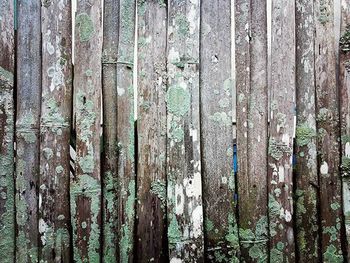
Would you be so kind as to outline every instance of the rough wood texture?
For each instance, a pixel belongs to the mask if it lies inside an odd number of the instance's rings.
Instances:
[[[147,1],[140,1],[138,5],[138,127],[138,141],[137,196],[138,200],[137,207],[137,226],[136,251],[135,253],[137,262],[168,262],[167,252],[168,253],[166,229],[166,109],[165,101],[167,80],[166,71],[167,12],[166,4],[157,0],[149,0]]]
[[[133,262],[133,254],[134,244],[133,240],[134,236],[135,208],[135,194],[136,190],[135,177],[135,161],[134,106],[133,71],[134,47],[135,11],[135,0],[120,0],[119,17],[119,35],[118,50],[117,73],[117,105],[118,109],[117,116],[117,135],[119,155],[118,164],[119,209],[118,229],[119,237],[119,258],[120,262]]]
[[[77,1],[77,11],[75,19],[75,56],[74,77],[74,85],[75,99],[74,106],[76,110],[76,171],[75,176],[71,182],[71,212],[73,228],[74,256],[74,260],[78,262],[100,262],[101,242],[101,187],[100,164],[100,140],[101,130],[100,126],[101,110],[101,63],[102,45],[101,0],[95,0],[91,1],[83,0]]]
[[[339,49],[340,54],[339,55],[340,59],[339,64],[340,105],[341,143],[342,148],[341,173],[343,185],[343,212],[345,220],[346,239],[347,259],[349,262],[350,258],[350,100],[349,102],[350,94],[350,77],[349,73],[350,51],[350,1],[347,0],[342,2],[341,19],[341,35]]]
[[[70,262],[71,247],[70,242],[70,209],[69,204],[70,156],[69,152],[72,94],[72,74],[71,11],[70,0],[59,3],[48,2],[42,6],[42,87],[40,141],[40,164],[39,213],[39,232],[40,236],[39,261],[50,262]]]
[[[117,84],[116,79],[117,73],[116,68],[119,32],[118,28],[119,22],[119,0],[104,0],[103,39],[103,55],[102,59],[103,79],[103,155],[102,163],[103,175],[102,179],[103,187],[103,218],[102,222],[103,226],[103,261],[113,263],[118,262],[119,246],[114,245],[118,242],[118,178],[118,168],[117,164],[118,154],[117,129]]]
[[[321,242],[323,260],[329,262],[343,262],[343,255],[341,247],[341,233],[343,229],[342,205],[341,192],[342,192],[339,168],[340,162],[340,147],[339,138],[340,134],[338,105],[337,74],[336,70],[337,62],[337,58],[336,54],[338,49],[335,39],[334,8],[334,4],[333,0],[317,0],[315,3],[315,20],[316,28],[315,51],[316,49],[315,64],[316,96],[317,131],[318,139],[317,147],[318,149],[319,183],[320,193],[320,215],[322,230]]]
[[[296,3],[296,85],[296,108],[297,112],[296,127],[296,144],[295,151],[296,165],[295,169],[296,183],[295,199],[296,229],[296,258],[301,262],[320,262],[320,245],[318,209],[318,183],[317,162],[316,139],[315,78],[315,69],[314,65],[315,51],[314,41],[315,41],[314,5],[313,1],[305,0],[298,0]]]
[[[203,262],[204,258],[202,187],[201,173],[200,144],[199,140],[200,132],[199,107],[199,25],[200,2],[196,0],[183,0],[179,1],[170,1],[168,7],[168,67],[168,85],[166,98],[167,102],[167,194],[169,258],[171,262],[178,262],[180,258],[187,262]]]
[[[14,192],[14,117],[14,64],[15,60],[14,33],[14,2],[10,0],[0,2],[0,29],[1,33],[0,44],[0,50],[2,54],[0,58],[0,234],[1,238],[0,243],[0,257],[2,262],[7,263],[14,262],[15,242],[15,209],[14,205],[15,201]]]
[[[38,243],[39,239],[38,228],[38,208],[39,152],[40,103],[41,91],[41,36],[40,27],[41,19],[40,15],[41,1],[37,0],[25,1],[21,0],[17,2],[17,21],[18,25],[17,38],[17,101],[16,122],[16,145],[17,149],[16,158],[16,222],[17,226],[16,237],[16,262],[36,262],[38,257]]]
[[[206,0],[201,2],[201,36],[200,51],[201,63],[200,88],[202,160],[203,188],[205,243],[205,257],[207,261],[233,262],[237,261],[239,248],[234,199],[235,189],[235,180],[233,170],[233,148],[232,99],[233,86],[231,62],[231,0],[225,0]]]
[[[269,197],[268,197],[270,240],[270,262],[295,262],[295,256],[293,222],[293,208],[292,193],[293,189],[292,166],[293,139],[295,129],[294,125],[295,109],[295,6],[293,1],[283,0],[274,0],[272,3],[272,9],[271,46],[272,50],[271,57],[271,93],[270,126],[268,154],[268,175]]]
[[[237,146],[238,168],[237,179],[238,183],[239,215],[240,226],[239,231],[241,250],[241,260],[245,262],[267,262],[268,258],[267,243],[268,239],[267,210],[267,152],[260,151],[267,148],[267,102],[267,54],[266,1],[241,1],[239,6],[236,10],[236,61],[237,111]],[[262,204],[257,208],[256,203]],[[245,72],[241,75],[239,72]]]

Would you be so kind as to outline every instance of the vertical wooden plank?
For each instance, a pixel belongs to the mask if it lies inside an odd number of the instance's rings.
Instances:
[[[211,262],[238,262],[238,254],[239,248],[234,199],[235,187],[233,168],[233,149],[232,98],[233,86],[231,60],[231,0],[203,0],[201,4],[201,10],[200,75],[201,132],[203,187],[205,246],[205,259]]]
[[[40,116],[41,80],[41,34],[40,30],[41,18],[40,12],[41,6],[41,1],[37,0],[26,1],[20,0],[17,3],[18,13],[17,20],[18,24],[17,39],[17,98],[16,127],[16,145],[17,149],[16,158],[16,222],[17,226],[16,241],[16,262],[36,262],[38,255],[38,243],[39,239],[38,228],[38,200],[39,158],[39,138]]]
[[[162,1],[149,0],[151,1],[139,1],[138,6],[138,123],[137,127],[138,131],[138,151],[137,186],[137,199],[138,197],[137,210],[136,259],[137,262],[167,262],[168,246],[167,248],[166,221],[166,120],[166,107],[165,103],[166,89],[166,51],[167,29],[167,13],[166,4]]]
[[[196,0],[168,1],[168,41],[167,45],[168,51],[168,85],[166,98],[167,102],[167,177],[168,227],[169,257],[171,262],[203,262],[204,258],[203,223],[202,192],[200,149],[199,138],[200,134],[199,105],[199,51],[200,2]]]
[[[118,109],[117,114],[117,135],[119,155],[118,162],[119,194],[119,218],[118,223],[119,243],[119,262],[132,262],[133,260],[135,211],[135,194],[136,190],[135,175],[135,160],[134,105],[133,71],[134,49],[135,11],[135,0],[120,0],[119,19],[119,35],[118,50],[117,73],[117,105]]]
[[[268,179],[269,197],[268,197],[270,240],[270,262],[294,262],[295,256],[293,222],[293,206],[292,193],[293,189],[292,166],[293,139],[295,129],[294,125],[295,107],[295,5],[294,1],[282,0],[273,0],[272,5],[271,44],[271,108],[268,156]]]
[[[71,5],[69,0],[62,2],[47,2],[43,4],[41,20],[42,34],[42,98],[41,102],[40,151],[39,210],[39,232],[40,236],[39,261],[50,262],[69,262],[71,249],[70,242],[70,209],[69,205],[70,155],[69,150],[72,97],[72,63]]]
[[[237,65],[236,69],[237,101],[237,141],[238,173],[237,177],[238,185],[239,211],[239,220],[240,224],[239,232],[241,248],[241,260],[248,262],[267,262],[268,258],[267,244],[268,240],[267,201],[267,153],[260,149],[267,149],[267,118],[268,112],[267,75],[267,34],[266,1],[242,1],[237,9],[236,18],[237,32],[241,33],[237,35],[236,44],[236,61]],[[259,209],[255,206],[259,203]]]
[[[322,230],[321,242],[323,260],[327,262],[343,262],[343,255],[341,247],[341,234],[343,226],[342,213],[341,181],[339,169],[340,161],[340,146],[339,110],[337,76],[336,68],[337,66],[337,48],[335,41],[334,8],[334,2],[331,0],[317,0],[315,3],[315,19],[316,31],[315,48],[316,52],[315,59],[316,99],[317,128],[318,140],[317,146],[318,150],[319,180],[320,194],[320,214]]]
[[[101,130],[100,126],[101,110],[101,63],[102,45],[101,0],[96,0],[92,1],[80,0],[77,3],[77,11],[75,19],[75,54],[74,77],[74,85],[75,99],[74,106],[76,110],[76,173],[71,182],[70,190],[71,196],[71,212],[73,228],[74,256],[74,260],[78,262],[100,262],[101,220],[101,187],[100,164],[100,140]]]
[[[118,157],[117,126],[117,61],[118,42],[119,32],[118,28],[119,22],[119,0],[104,0],[104,6],[103,29],[103,55],[102,60],[103,80],[103,146],[102,163],[103,175],[102,179],[103,187],[103,218],[102,222],[103,226],[103,261],[113,263],[118,262],[119,250],[119,246],[116,246],[118,239],[118,230],[117,226],[118,220],[118,167],[117,163]]]
[[[15,209],[14,205],[15,201],[14,192],[14,98],[13,100],[14,92],[15,48],[14,29],[14,1],[10,0],[0,2],[0,29],[2,37],[0,39],[0,49],[2,53],[0,60],[0,168],[0,234],[1,238],[0,243],[0,253],[2,262],[7,263],[14,262],[15,242]]]
[[[346,240],[347,259],[349,262],[350,256],[350,100],[349,102],[350,94],[350,77],[349,72],[350,52],[350,1],[347,0],[342,2],[341,17],[341,30],[339,62],[339,77],[340,107],[341,141],[342,150],[341,169],[341,173],[343,185],[342,184],[343,192],[343,212],[345,220]]]
[[[297,114],[296,125],[296,145],[295,150],[296,166],[295,170],[296,182],[295,200],[296,228],[296,258],[301,262],[320,262],[320,244],[318,212],[318,181],[317,162],[316,139],[315,78],[315,69],[314,65],[315,51],[314,43],[315,39],[314,2],[307,0],[298,0],[296,4],[296,103]]]

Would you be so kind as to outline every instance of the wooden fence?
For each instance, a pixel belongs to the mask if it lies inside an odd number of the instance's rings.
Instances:
[[[324,262],[350,262],[350,0],[105,0],[0,0],[0,262],[16,262],[172,262]]]

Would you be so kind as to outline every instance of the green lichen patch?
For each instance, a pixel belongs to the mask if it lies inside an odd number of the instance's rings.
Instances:
[[[175,85],[176,86],[171,86],[167,92],[166,99],[169,112],[177,116],[183,116],[189,111],[190,107],[191,100],[190,97],[190,93],[186,90],[179,86]]]
[[[343,256],[341,250],[338,251],[336,247],[335,246],[331,244],[332,245],[329,245],[323,255],[324,261],[328,263],[339,263],[343,262]]]
[[[325,0],[320,0],[319,14],[318,21],[323,25],[330,21],[330,16],[331,14],[330,7],[327,1]]]
[[[172,215],[171,218],[170,223],[168,227],[168,237],[169,245],[173,246],[180,242],[181,242],[182,236],[181,232],[180,227],[177,220],[175,215]]]
[[[344,156],[342,157],[341,168],[342,172],[342,176],[349,176],[350,174],[350,158],[348,157]]]
[[[323,122],[327,121],[329,114],[329,110],[325,108],[321,108],[319,111],[316,120],[317,118],[317,121]]]
[[[92,20],[90,16],[86,13],[81,13],[76,16],[76,21],[75,19],[76,26],[78,29],[79,36],[80,42],[85,42],[90,40],[95,32],[94,25]]]
[[[307,123],[305,123],[298,125],[296,128],[296,139],[297,145],[301,147],[304,146],[308,145],[312,140],[312,139],[316,137],[316,133],[315,129],[311,128]]]
[[[184,138],[184,132],[182,128],[180,127],[176,127],[172,129],[170,133],[170,138],[175,142],[182,142]]]
[[[350,27],[349,24],[346,28],[345,32],[344,32],[339,41],[340,48],[342,51],[342,52],[346,53],[350,51]]]
[[[232,125],[232,120],[230,116],[228,116],[226,112],[215,112],[213,115],[209,116],[209,119],[213,121],[217,124],[221,126],[228,126]]]
[[[13,85],[14,77],[12,73],[6,70],[0,66],[0,83],[3,82],[4,82],[11,87],[13,87]]]
[[[177,28],[177,30],[180,36],[184,38],[189,35],[189,22],[184,14],[178,14],[175,18],[175,24]]]
[[[276,160],[280,160],[284,155],[285,154],[289,155],[292,154],[292,150],[289,146],[282,142],[280,142],[273,138],[270,138],[269,142],[269,146],[268,151],[269,155]]]
[[[165,209],[166,205],[167,197],[166,188],[166,184],[164,181],[160,180],[155,180],[157,181],[153,181],[151,185],[151,193],[152,193],[158,197],[161,202],[162,209]]]

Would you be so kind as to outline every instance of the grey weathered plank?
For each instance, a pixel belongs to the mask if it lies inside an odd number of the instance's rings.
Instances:
[[[167,196],[169,257],[171,262],[177,262],[181,259],[186,262],[203,262],[204,256],[203,227],[202,188],[201,173],[200,146],[199,137],[200,133],[199,116],[199,25],[200,2],[196,0],[183,0],[179,1],[168,1],[168,40],[167,44],[168,52],[168,61],[167,65],[168,75],[168,85],[166,98],[167,102]]]
[[[296,183],[295,201],[296,227],[295,231],[296,241],[296,257],[301,262],[320,262],[320,244],[318,212],[318,181],[317,162],[316,139],[315,78],[315,69],[314,65],[315,49],[314,43],[315,37],[314,6],[313,1],[303,0],[296,1],[296,101],[297,118],[296,119],[296,144],[295,151],[296,165],[295,169]]]
[[[37,0],[31,1],[17,1],[17,21],[18,25],[17,32],[17,92],[16,96],[17,100],[16,123],[16,146],[17,150],[16,157],[16,223],[17,227],[16,236],[16,262],[36,262],[38,255],[38,243],[39,239],[38,228],[38,203],[39,155],[40,100],[41,96],[41,34],[40,29],[41,19],[40,15],[41,1]]]
[[[316,29],[315,44],[316,53],[315,58],[316,105],[316,110],[317,118],[316,122],[318,138],[317,146],[318,150],[318,166],[319,178],[320,200],[320,215],[322,231],[321,244],[323,260],[327,262],[343,262],[343,255],[341,247],[341,239],[343,228],[342,212],[341,181],[339,169],[340,161],[340,142],[339,138],[340,134],[339,119],[339,109],[337,77],[337,53],[338,47],[335,40],[334,7],[334,0],[317,0],[315,3],[315,25]]]
[[[116,79],[117,73],[116,68],[119,31],[118,27],[119,23],[119,0],[105,0],[104,5],[103,34],[103,55],[102,59],[103,89],[103,144],[102,165],[103,175],[102,179],[103,189],[103,217],[102,221],[103,227],[103,250],[102,255],[103,261],[112,263],[118,262],[119,254],[119,246],[114,245],[118,243],[118,229],[117,225],[118,221],[118,167],[117,163],[118,153],[117,130],[117,86]]]
[[[241,260],[248,262],[267,262],[268,258],[267,243],[268,245],[267,202],[267,152],[260,149],[267,149],[267,118],[268,112],[267,75],[267,32],[266,9],[266,1],[241,1],[236,13],[237,32],[241,33],[237,35],[236,46],[236,58],[237,112],[237,141],[238,173],[237,177],[238,185],[239,211],[239,231],[241,250]],[[255,207],[258,202],[260,207]]]
[[[70,209],[69,205],[70,155],[69,151],[72,95],[72,61],[71,5],[69,0],[64,2],[47,2],[43,4],[41,17],[42,43],[42,90],[40,136],[40,159],[39,200],[39,232],[40,236],[39,255],[39,261],[51,262],[70,261],[71,248],[70,241]]]
[[[339,62],[339,78],[340,110],[341,143],[342,149],[341,170],[343,194],[343,212],[345,221],[347,258],[348,262],[350,258],[350,179],[350,122],[349,124],[350,116],[350,88],[349,75],[350,47],[350,3],[348,0],[343,2],[341,12],[341,30]]]
[[[295,256],[293,222],[293,206],[292,193],[293,189],[292,166],[293,139],[295,129],[294,125],[295,107],[295,5],[294,1],[282,0],[276,0],[272,2],[271,49],[271,82],[270,91],[271,101],[269,135],[268,160],[268,187],[269,197],[268,197],[270,240],[270,262],[294,262]]]
[[[74,105],[76,112],[76,167],[75,176],[71,181],[70,187],[71,201],[71,213],[73,229],[73,242],[74,260],[78,262],[100,262],[100,256],[101,248],[100,244],[101,232],[101,187],[100,164],[100,136],[101,130],[100,126],[101,110],[101,71],[102,41],[101,0],[96,0],[92,1],[80,0],[77,3],[77,10],[75,18],[75,54],[74,77],[74,88],[75,98]]]
[[[135,0],[120,0],[119,15],[119,35],[118,50],[117,73],[117,134],[118,148],[119,152],[118,157],[119,216],[118,220],[119,246],[119,258],[120,262],[132,262],[134,245],[133,239],[134,235],[135,215],[135,194],[136,190],[135,175],[135,154],[134,101],[133,72],[134,48],[135,10]]]
[[[1,238],[0,243],[1,258],[2,262],[7,263],[14,262],[15,242],[15,209],[14,205],[15,201],[14,190],[14,115],[14,86],[15,54],[14,15],[14,2],[10,0],[0,2],[0,29],[2,36],[0,39],[0,49],[2,53],[0,60],[0,183],[0,234]]]
[[[166,71],[167,12],[166,4],[161,1],[149,0],[151,1],[139,1],[138,6],[138,107],[138,151],[137,186],[137,234],[135,253],[137,262],[167,262],[168,249],[167,244],[166,209],[166,109],[165,101],[167,76]]]
[[[231,1],[227,0],[223,1],[219,0],[214,1],[206,0],[201,2],[201,31],[200,54],[201,61],[200,68],[200,80],[201,130],[203,189],[204,216],[205,252],[205,259],[211,262],[215,261],[228,262],[237,261],[239,247],[234,198],[235,190],[235,180],[233,170],[233,132],[232,115],[233,87],[231,58]]]

